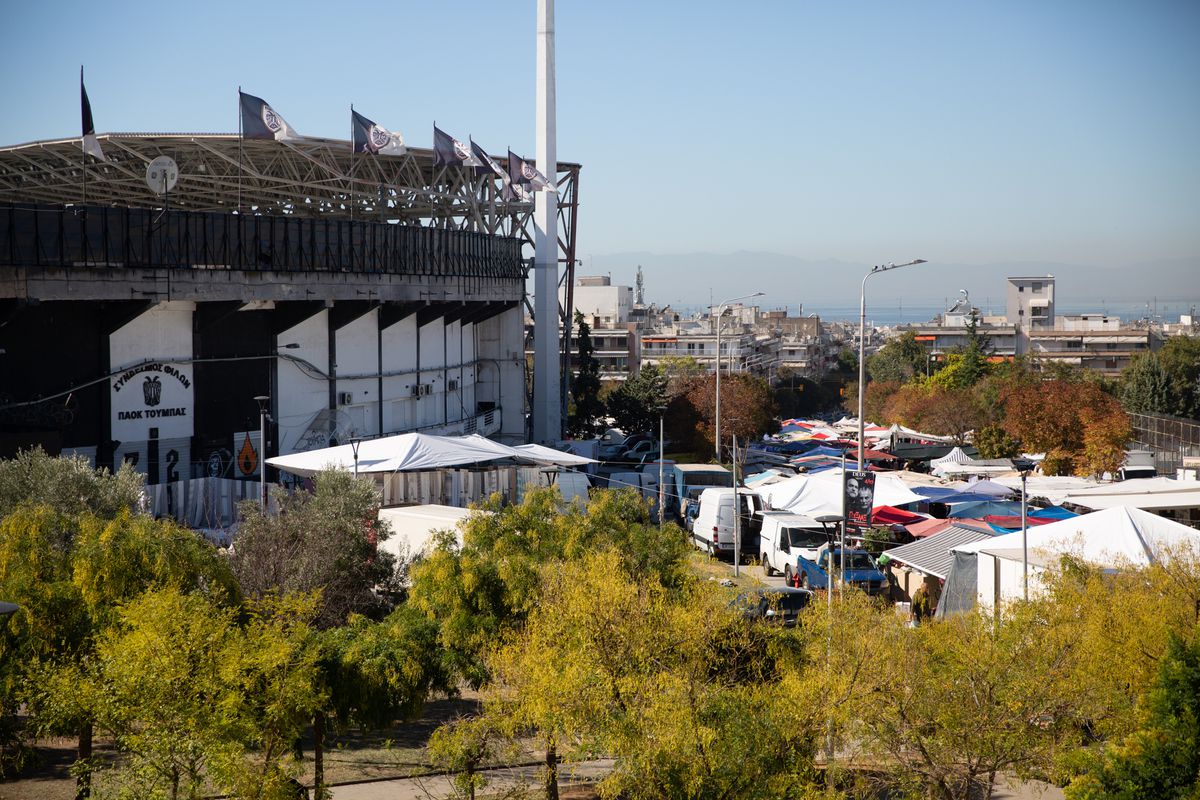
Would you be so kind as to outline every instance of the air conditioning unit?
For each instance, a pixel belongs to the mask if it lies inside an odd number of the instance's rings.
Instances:
[[[339,392],[337,396],[339,406],[340,405],[348,405],[352,404],[354,400],[352,392]]]
[[[456,391],[459,387],[459,381],[456,379],[449,379],[447,382],[447,391]]]

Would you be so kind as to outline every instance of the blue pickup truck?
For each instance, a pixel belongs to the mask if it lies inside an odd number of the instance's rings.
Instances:
[[[849,550],[845,550],[845,584],[865,591],[872,596],[888,591],[888,583],[886,577],[878,568],[870,554],[864,550]],[[842,550],[824,547],[819,550],[815,561],[798,555],[794,583],[799,587],[813,589],[826,589],[829,585],[829,562],[832,557],[834,573],[841,569]]]

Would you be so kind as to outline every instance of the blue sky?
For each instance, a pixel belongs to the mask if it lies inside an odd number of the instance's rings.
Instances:
[[[756,251],[867,264],[915,257],[957,263],[1057,261],[1106,267],[1200,256],[1200,2],[1090,0],[877,2],[648,2],[559,0],[557,7],[559,156],[582,164],[579,255]],[[0,144],[78,135],[77,71],[84,63],[98,131],[235,131],[237,86],[267,99],[301,134],[346,137],[350,104],[418,146],[430,146],[432,121],[462,139],[470,135],[494,152],[534,150],[534,1],[459,0],[453,3],[6,3],[0,75]],[[696,283],[737,289],[737,275],[703,275]]]

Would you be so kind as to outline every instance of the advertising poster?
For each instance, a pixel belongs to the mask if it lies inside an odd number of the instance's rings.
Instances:
[[[871,520],[876,474],[869,471],[856,471],[846,470],[844,474],[844,501],[845,517],[848,524],[863,526],[870,526]]]

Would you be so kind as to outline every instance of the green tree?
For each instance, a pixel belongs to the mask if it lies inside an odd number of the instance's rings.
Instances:
[[[974,443],[983,459],[991,459],[1014,458],[1020,454],[1020,447],[1019,442],[1007,434],[1000,425],[989,425],[979,430],[974,439]]]
[[[314,476],[312,493],[300,491],[279,495],[279,514],[266,513],[254,502],[241,504],[242,524],[229,562],[245,594],[255,598],[283,592],[311,593],[320,591],[321,609],[316,622],[321,629],[342,625],[353,612],[379,619],[391,610],[386,596],[397,589],[404,576],[404,567],[389,553],[379,550],[378,543],[392,535],[385,522],[378,519],[379,497],[372,479],[357,479],[345,470],[329,469]]]
[[[1186,800],[1200,795],[1200,639],[1193,633],[1191,641],[1186,642],[1176,634],[1171,635],[1167,653],[1160,663],[1157,681],[1145,700],[1144,720],[1136,731],[1086,759],[1086,771],[1069,783],[1065,793],[1070,800],[1132,800],[1152,797],[1167,800]]]
[[[837,741],[850,745],[873,765],[893,765],[883,777],[890,793],[958,800],[989,795],[999,773],[1042,774],[1051,767],[1062,744],[1076,740],[1070,718],[1071,698],[1061,687],[1067,676],[1067,645],[1056,646],[1034,633],[1040,624],[1032,609],[1015,608],[999,621],[981,613],[966,613],[911,629],[891,608],[880,608],[866,598],[848,594],[829,616],[823,603],[808,610],[804,620],[810,667],[794,688],[793,703],[821,702],[832,716]]]
[[[653,431],[657,434],[659,419],[666,409],[668,380],[665,372],[656,365],[643,366],[636,374],[631,376],[609,395],[607,401],[607,410],[617,427],[629,433]]]
[[[202,537],[173,523],[120,509],[112,520],[89,515],[67,516],[49,507],[23,505],[0,521],[0,595],[21,606],[7,626],[10,633],[3,643],[4,707],[10,715],[37,682],[33,668],[42,663],[66,667],[84,662],[92,655],[95,639],[114,620],[117,608],[151,588],[169,586],[187,591],[203,586],[216,595],[233,599],[237,590],[225,562]],[[86,793],[89,782],[87,769],[91,756],[92,725],[89,716],[70,717],[55,713],[54,733],[79,736],[80,791]],[[19,744],[10,739],[10,749]]]
[[[99,730],[109,734],[127,763],[110,773],[113,783],[124,788],[123,794],[138,797],[198,798],[203,793],[207,769],[237,758],[239,749],[231,737],[234,722],[228,714],[227,689],[219,678],[234,627],[234,612],[203,597],[172,588],[149,591],[120,609],[114,624],[100,633],[93,657],[85,662],[68,662],[39,676],[37,699],[41,724],[52,730],[78,717],[91,718]]]
[[[571,399],[567,423],[567,433],[572,436],[586,437],[596,433],[598,421],[604,412],[604,406],[600,398],[601,387],[599,362],[595,359],[590,327],[580,312],[576,311],[574,321],[577,331],[577,351],[576,355],[577,367],[571,383]]]
[[[0,461],[0,519],[22,504],[46,505],[67,516],[77,516],[88,513],[104,519],[115,517],[120,511],[137,509],[143,501],[144,477],[125,463],[115,475],[106,469],[93,469],[87,459],[81,456],[50,457],[40,447],[20,452],[14,459]]]
[[[442,537],[434,551],[414,567],[410,601],[414,608],[439,623],[439,640],[451,671],[479,687],[489,675],[483,658],[506,631],[519,626],[540,601],[542,566],[577,559],[592,550],[606,546],[617,547],[628,575],[651,577],[665,585],[678,586],[683,579],[687,546],[674,527],[662,531],[649,523],[647,504],[632,490],[596,491],[585,506],[564,503],[552,487],[529,492],[522,504],[504,506],[496,495],[463,525],[463,546],[457,546],[452,537]]]
[[[667,387],[668,395],[673,397],[681,393],[691,381],[704,375],[706,371],[694,356],[666,356],[661,359],[658,365],[663,371],[667,378]]]
[[[1136,413],[1152,413],[1169,414],[1173,413],[1174,404],[1169,379],[1156,353],[1146,353],[1135,356],[1131,364],[1122,374],[1121,400],[1126,410]]]
[[[359,615],[352,615],[346,625],[321,632],[318,636],[319,658],[319,680],[328,701],[313,716],[314,746],[314,789],[319,797],[324,790],[324,750],[328,720],[341,731],[353,726],[368,729],[377,729],[416,714],[432,690],[451,690],[438,649],[437,625],[407,605],[401,605],[381,622],[373,622]]]
[[[1158,359],[1169,380],[1172,405],[1167,413],[1192,419],[1200,419],[1200,336],[1171,336],[1157,352]]]
[[[867,370],[872,381],[888,381],[904,383],[915,378],[924,376],[928,363],[928,351],[916,338],[915,331],[906,331],[899,336],[890,339],[874,354],[867,358]]]
[[[494,681],[484,703],[494,727],[514,735],[534,733],[544,742],[546,751],[571,760],[597,750],[614,755],[617,764],[599,787],[603,797],[779,798],[795,796],[812,782],[813,727],[780,690],[786,676],[799,672],[794,637],[775,627],[750,625],[728,609],[728,596],[706,583],[689,584],[681,593],[672,592],[651,579],[635,581],[621,568],[621,554],[611,550],[591,553],[579,561],[543,570],[542,600],[516,638],[492,657]],[[554,797],[555,762],[547,763],[547,797]]]
[[[839,351],[834,367],[834,371],[846,377],[853,377],[857,376],[858,370],[858,359],[857,352],[849,347],[845,347]]]

